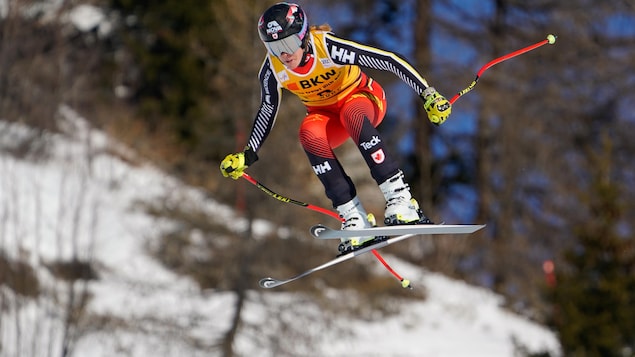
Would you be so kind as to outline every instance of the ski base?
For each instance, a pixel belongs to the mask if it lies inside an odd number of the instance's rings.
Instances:
[[[421,235],[446,234],[471,234],[485,227],[485,225],[436,225],[432,224],[412,225],[385,226],[354,230],[347,230],[333,229],[323,225],[319,224],[314,226],[310,229],[311,234],[316,238],[321,239],[331,239],[350,238],[368,236],[373,236],[377,237],[386,236],[395,236],[409,234]]]
[[[263,288],[274,288],[294,281],[309,275],[313,273],[335,265],[351,259],[355,257],[369,252],[375,249],[378,249],[415,236],[417,234],[407,234],[398,236],[375,242],[339,256],[319,266],[310,269],[300,274],[288,279],[277,279],[270,277],[264,278],[259,281],[259,285]]]
[[[317,225],[311,228],[311,233],[319,239],[329,239],[342,238],[342,233],[352,233],[353,237],[361,235],[372,235],[378,238],[372,242],[342,253],[341,255],[318,266],[305,271],[293,277],[286,279],[278,279],[270,277],[264,278],[259,281],[260,287],[269,289],[277,287],[294,281],[316,272],[349,260],[355,257],[369,252],[404,240],[418,235],[427,234],[467,234],[475,232],[485,227],[485,225],[422,225],[400,226],[378,227],[361,230],[351,230],[343,231],[326,227],[322,225]]]

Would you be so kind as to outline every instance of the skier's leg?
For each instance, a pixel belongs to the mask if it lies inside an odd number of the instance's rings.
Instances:
[[[300,141],[317,176],[323,184],[327,197],[332,200],[333,205],[343,219],[342,229],[358,229],[370,227],[367,214],[356,195],[356,189],[351,179],[344,171],[340,163],[333,152],[332,145],[339,145],[348,138],[348,134],[341,126],[337,118],[332,118],[327,114],[311,113],[304,120],[301,126],[299,135]],[[369,239],[363,238],[343,239],[340,248],[340,253],[351,248],[351,241],[360,244]]]
[[[340,115],[342,123],[357,146],[370,170],[372,176],[378,184],[397,173],[398,169],[397,160],[394,159],[389,151],[385,142],[373,123],[377,119],[372,102],[363,94],[359,94],[351,97],[343,107]]]
[[[299,133],[300,142],[304,150],[315,173],[324,186],[327,197],[332,201],[334,207],[340,205],[353,199],[356,195],[356,189],[350,177],[345,173],[330,144],[327,134],[327,126],[332,126],[332,121],[327,114],[314,113],[307,115],[301,125]],[[329,130],[334,132],[332,136],[347,138],[346,131],[339,131],[335,129]]]
[[[370,169],[372,176],[378,184],[386,200],[385,223],[389,225],[415,223],[425,223],[427,220],[419,208],[417,201],[411,195],[409,186],[404,180],[404,176],[398,165],[397,160],[392,157],[376,127],[382,120],[385,114],[385,99],[383,91],[377,83],[370,80],[365,90],[360,91],[350,96],[342,108],[340,115],[340,120],[357,146]]]

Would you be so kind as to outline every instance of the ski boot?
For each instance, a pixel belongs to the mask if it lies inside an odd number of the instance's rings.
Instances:
[[[418,202],[411,196],[409,185],[404,182],[404,175],[401,169],[398,173],[388,179],[379,186],[386,200],[385,218],[384,223],[389,226],[394,225],[425,224],[432,224],[434,223],[425,216],[420,208]]]
[[[336,209],[343,220],[341,230],[370,228],[375,220],[373,214],[367,214],[358,198],[356,197],[350,201],[342,205],[336,207]],[[368,242],[372,241],[375,237],[371,236],[365,237],[342,238],[338,248],[339,254],[345,254],[363,245]]]

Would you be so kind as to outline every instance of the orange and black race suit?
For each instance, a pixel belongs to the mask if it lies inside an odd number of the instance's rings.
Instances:
[[[361,85],[366,85],[369,80],[360,69],[365,68],[392,72],[408,85],[419,95],[428,87],[426,80],[404,59],[397,54],[336,37],[333,33],[313,30],[310,34],[314,55],[313,68],[303,75],[287,69],[276,57],[267,54],[259,73],[259,79],[261,86],[261,103],[255,118],[248,143],[256,153],[273,128],[279,107],[283,88],[296,95],[309,109],[317,107],[327,107],[335,105]]]
[[[335,206],[345,203],[356,195],[355,187],[335,156],[333,149],[351,137],[358,147],[370,170],[371,174],[377,183],[381,183],[398,171],[397,161],[391,156],[376,127],[380,124],[386,114],[386,99],[382,87],[363,72],[362,68],[389,71],[395,74],[412,88],[417,94],[421,94],[429,85],[408,62],[396,54],[339,38],[328,32],[310,31],[311,52],[303,66],[294,70],[288,70],[277,57],[268,54],[261,68],[259,76],[261,85],[261,103],[253,125],[248,144],[254,152],[258,151],[272,129],[277,115],[283,88],[296,95],[307,107],[307,114],[300,125],[299,136],[302,145],[316,174],[323,184],[327,195]]]

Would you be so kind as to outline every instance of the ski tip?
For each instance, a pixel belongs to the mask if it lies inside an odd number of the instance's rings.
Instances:
[[[476,224],[474,225],[465,225],[465,227],[469,227],[469,231],[468,229],[465,233],[471,234],[481,230],[486,227],[486,224]]]
[[[265,278],[264,278],[259,281],[259,285],[263,288],[268,288],[266,289],[273,288],[279,285],[279,281],[276,279],[269,277]]]

